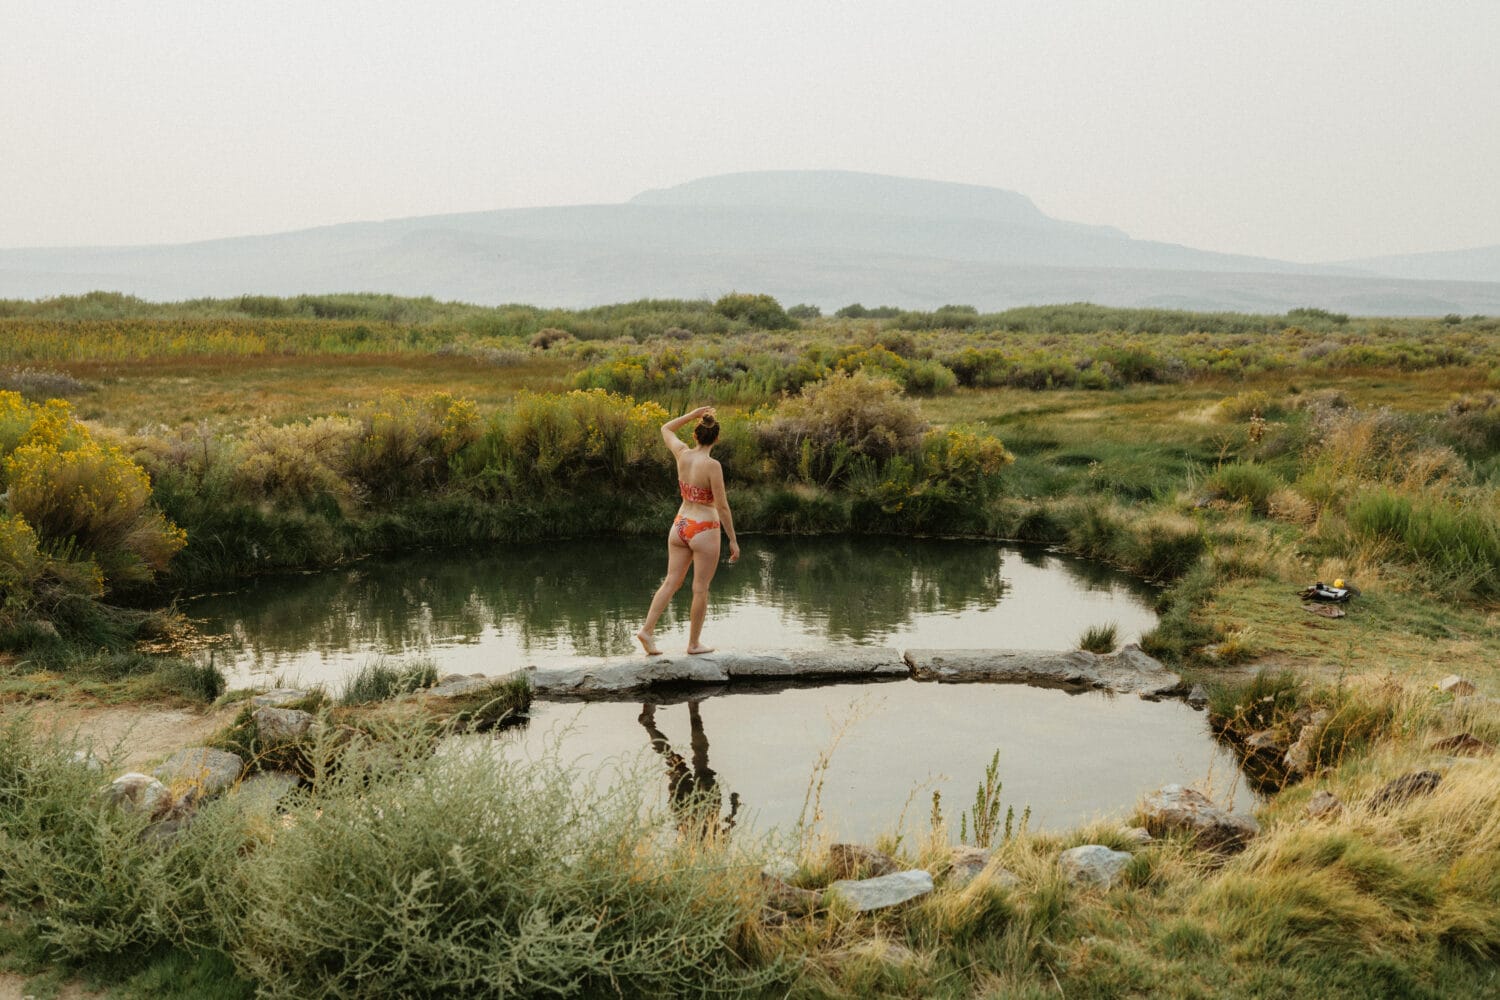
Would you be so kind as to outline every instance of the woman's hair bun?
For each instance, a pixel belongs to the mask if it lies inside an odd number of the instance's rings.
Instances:
[[[716,426],[717,422],[715,416],[711,414],[705,414],[700,419],[700,425],[707,427],[711,427]]]

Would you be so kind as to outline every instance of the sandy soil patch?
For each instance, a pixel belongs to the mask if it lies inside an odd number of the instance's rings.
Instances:
[[[167,708],[145,706],[88,706],[42,703],[28,706],[39,729],[66,736],[76,732],[84,743],[91,742],[101,757],[118,748],[120,756],[114,763],[117,768],[140,769],[163,759],[180,748],[201,744],[233,718],[239,706],[228,706],[215,709]],[[23,709],[8,708],[7,713]],[[0,1000],[7,996],[0,992]]]

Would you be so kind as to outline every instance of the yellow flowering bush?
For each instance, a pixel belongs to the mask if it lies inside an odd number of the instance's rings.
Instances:
[[[472,473],[494,481],[511,490],[558,485],[573,485],[593,479],[628,485],[636,472],[665,464],[666,452],[659,445],[659,427],[669,416],[655,401],[635,402],[631,397],[596,388],[575,390],[562,394],[522,392],[507,411],[499,414],[473,457]]]
[[[100,442],[72,414],[67,402],[52,400],[44,404],[28,404],[15,393],[0,393],[0,452],[9,513],[14,523],[7,530],[17,552],[25,552],[24,532],[32,532],[39,552],[49,549],[66,553],[70,560],[94,564],[95,571],[88,574],[101,592],[105,582],[142,582],[163,569],[186,542],[185,532],[170,523],[151,504],[151,484],[146,472],[117,446]]]
[[[303,502],[321,495],[333,497],[341,502],[348,500],[351,492],[345,473],[350,451],[362,430],[354,420],[341,417],[321,417],[302,422],[277,426],[264,421],[255,422],[246,428],[235,456],[233,479],[235,489],[240,495],[279,502]]]
[[[477,409],[472,401],[453,398],[449,393],[434,393],[420,398],[388,393],[357,416],[360,431],[348,451],[348,472],[358,487],[368,494],[388,499],[414,494],[448,482],[452,456],[479,437],[481,430]]]

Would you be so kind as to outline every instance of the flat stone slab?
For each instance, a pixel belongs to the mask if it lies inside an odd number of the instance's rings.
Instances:
[[[723,685],[735,680],[801,680],[836,679],[853,680],[907,676],[911,670],[895,649],[856,649],[852,650],[798,650],[774,652],[728,651],[692,655],[665,653],[660,656],[586,661],[582,664],[547,668],[529,668],[527,672],[535,694],[542,697],[591,697],[606,698],[668,685]]]
[[[868,879],[835,881],[829,886],[828,893],[842,901],[857,912],[863,912],[895,906],[930,893],[934,890],[934,882],[930,873],[922,870],[909,870]]]
[[[981,649],[968,650],[954,649],[906,650],[905,658],[916,680],[956,683],[975,682],[1000,683],[1021,683],[1077,690],[1099,689],[1151,698],[1167,695],[1179,687],[1181,678],[1134,644],[1129,644],[1112,654],[1096,654],[1081,650],[1054,652],[1030,650]]]
[[[155,777],[170,787],[184,787],[192,799],[210,797],[230,787],[244,771],[244,761],[235,753],[204,747],[196,747],[178,751],[154,771]]]

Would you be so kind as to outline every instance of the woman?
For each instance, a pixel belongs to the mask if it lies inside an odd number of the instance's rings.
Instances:
[[[709,585],[715,573],[720,552],[720,526],[728,534],[731,564],[740,556],[720,463],[709,454],[720,432],[713,407],[702,407],[669,421],[660,427],[663,439],[675,456],[682,502],[668,535],[668,567],[666,577],[654,595],[645,623],[636,637],[648,655],[659,655],[662,651],[654,641],[654,628],[669,601],[683,583],[690,567],[694,568],[688,654],[713,652],[701,643],[701,632],[706,612]],[[696,444],[691,448],[678,438],[676,430],[695,419],[700,420],[693,432]]]

